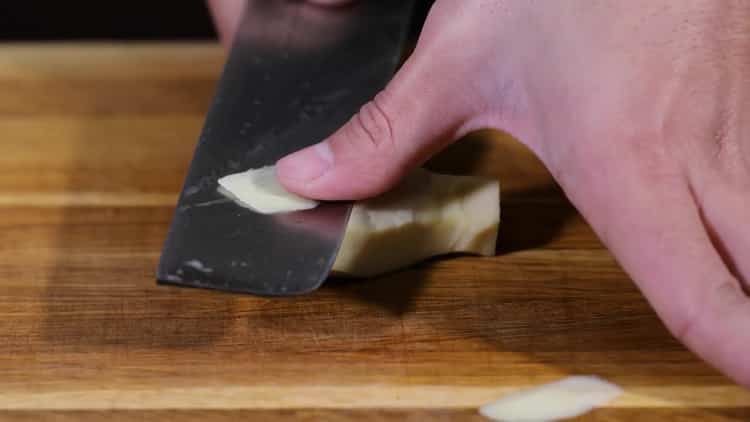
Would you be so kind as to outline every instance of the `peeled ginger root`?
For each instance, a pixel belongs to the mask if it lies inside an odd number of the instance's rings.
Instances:
[[[354,277],[370,277],[402,269],[432,257],[456,253],[494,256],[500,217],[500,195],[499,184],[496,180],[472,176],[459,176],[438,174],[422,169],[413,172],[394,189],[378,197],[358,202],[354,205],[341,247],[333,267],[333,272]]]

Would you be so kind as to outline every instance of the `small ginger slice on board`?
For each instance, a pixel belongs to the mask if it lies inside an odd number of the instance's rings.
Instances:
[[[621,394],[622,390],[617,386],[595,376],[572,376],[558,381],[509,394],[498,400],[480,407],[480,414],[491,420],[506,422],[548,422],[578,417],[613,400]]]

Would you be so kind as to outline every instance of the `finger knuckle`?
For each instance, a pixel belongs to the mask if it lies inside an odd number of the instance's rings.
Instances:
[[[696,338],[697,327],[699,327],[701,318],[698,314],[691,314],[685,317],[684,317],[676,322],[673,331],[675,337],[684,344],[688,345],[692,343],[692,339]]]
[[[359,139],[370,147],[376,150],[391,149],[395,148],[395,142],[393,130],[393,121],[383,104],[381,97],[377,97],[364,105],[355,117],[354,124],[354,129],[358,132],[353,139]]]
[[[675,322],[673,332],[676,338],[687,345],[694,345],[700,343],[708,328],[712,323],[716,323],[716,318],[721,316],[713,313],[717,312],[730,312],[745,304],[746,298],[738,281],[732,277],[725,280],[717,281],[711,288],[710,292],[704,299],[708,302],[702,306],[694,308],[692,312],[687,312]]]

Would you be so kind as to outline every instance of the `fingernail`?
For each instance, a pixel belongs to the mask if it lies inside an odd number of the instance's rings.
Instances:
[[[322,142],[310,147],[306,148],[288,156],[279,161],[278,166],[281,173],[287,178],[307,182],[317,179],[326,173],[331,167],[333,163],[333,154],[327,142]]]

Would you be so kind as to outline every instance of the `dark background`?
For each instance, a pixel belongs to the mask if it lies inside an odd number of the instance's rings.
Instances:
[[[0,41],[72,40],[111,39],[155,40],[214,39],[216,36],[208,10],[203,0],[98,0],[0,0]]]
[[[204,0],[58,0],[0,0],[0,41],[80,40],[194,40],[217,39],[210,15]],[[416,25],[413,29],[413,35],[417,34],[421,23],[432,4],[432,0],[418,0]]]

